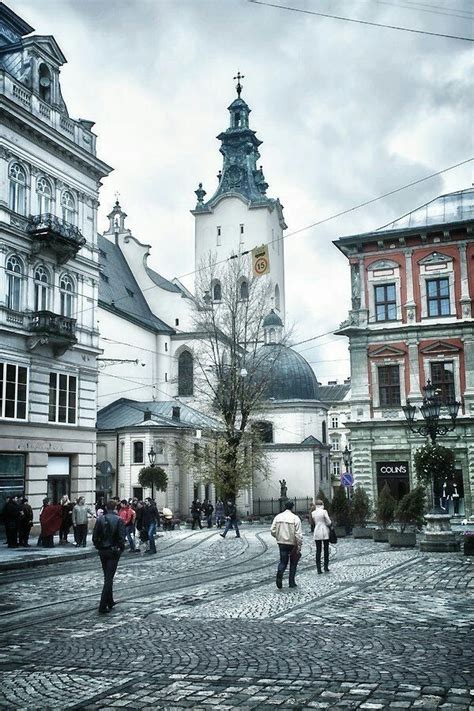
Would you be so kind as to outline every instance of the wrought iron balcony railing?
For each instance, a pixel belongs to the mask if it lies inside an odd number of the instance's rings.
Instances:
[[[64,263],[77,254],[86,241],[78,227],[50,213],[40,214],[41,215],[30,216],[27,226],[27,231],[39,244],[39,248],[44,247],[50,249],[56,253],[59,261]]]
[[[77,342],[76,334],[76,319],[70,318],[47,311],[32,312],[29,330],[33,334],[29,339],[29,349],[32,350],[40,345],[51,344],[56,355],[62,354]]]

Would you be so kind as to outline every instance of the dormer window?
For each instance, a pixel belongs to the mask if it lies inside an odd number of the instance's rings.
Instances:
[[[51,87],[52,83],[51,78],[51,73],[47,65],[43,63],[39,68],[39,94],[41,99],[46,102],[51,102]]]

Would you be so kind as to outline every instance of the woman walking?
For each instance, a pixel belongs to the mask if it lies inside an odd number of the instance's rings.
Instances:
[[[311,515],[314,523],[314,538],[316,546],[316,565],[318,574],[322,574],[321,563],[321,558],[322,548],[324,548],[324,572],[329,572],[329,528],[332,524],[328,514],[324,507],[323,501],[319,500],[315,500],[315,508]]]
[[[88,522],[89,517],[95,517],[94,512],[89,507],[85,505],[85,500],[82,496],[78,498],[76,505],[73,507],[72,518],[75,532],[76,544],[77,547],[86,547],[87,540]]]

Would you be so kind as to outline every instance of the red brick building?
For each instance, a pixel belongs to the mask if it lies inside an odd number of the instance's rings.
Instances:
[[[460,515],[472,513],[474,489],[474,240],[474,188],[439,197],[384,227],[373,232],[342,237],[334,243],[348,259],[351,271],[352,305],[348,318],[340,327],[337,334],[349,337],[351,360],[351,420],[350,424],[354,478],[375,498],[386,480],[398,498],[413,484],[413,454],[425,439],[409,432],[402,408],[409,397],[411,404],[421,405],[423,388],[429,379],[438,389],[443,405],[453,398],[462,402],[455,431],[440,439],[440,443],[453,448],[456,455],[456,487],[460,496],[455,508]],[[443,408],[440,416],[448,418],[448,412]]]

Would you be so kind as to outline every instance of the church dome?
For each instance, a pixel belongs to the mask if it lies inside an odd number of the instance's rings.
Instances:
[[[268,383],[266,388],[265,399],[278,401],[295,400],[319,400],[319,389],[316,377],[311,367],[303,356],[290,348],[278,343],[268,343],[261,347],[256,354],[259,363],[258,370],[265,373],[265,380],[268,376]]]
[[[283,323],[279,315],[275,313],[273,308],[270,313],[266,316],[262,324],[263,328],[272,327],[282,327]]]

